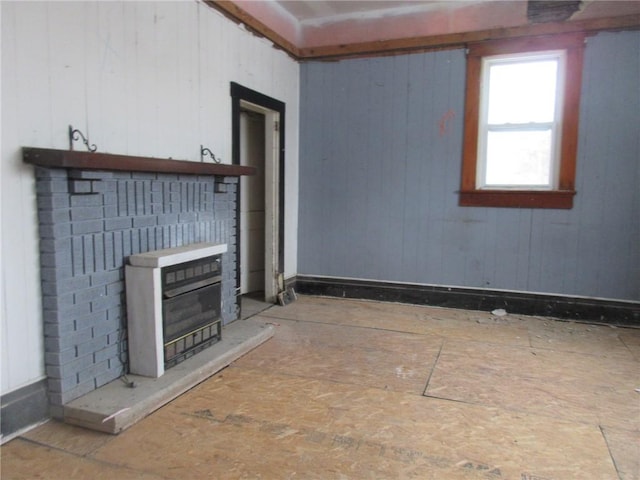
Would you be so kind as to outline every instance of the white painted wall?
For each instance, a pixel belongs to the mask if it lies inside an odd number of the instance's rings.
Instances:
[[[286,103],[285,277],[296,274],[297,244],[299,65],[264,39],[258,38],[209,7],[194,0],[172,2],[8,2],[1,2],[2,53],[2,136],[0,174],[2,223],[0,240],[2,264],[0,308],[1,334],[1,391],[2,395],[44,377],[39,272],[37,217],[33,169],[21,161],[21,146],[68,149],[67,125],[81,129],[102,152],[192,160],[199,160],[199,144],[205,145],[226,163],[231,162],[231,105],[230,80]]]

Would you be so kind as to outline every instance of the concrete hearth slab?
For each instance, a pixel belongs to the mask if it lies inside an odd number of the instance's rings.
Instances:
[[[274,327],[248,319],[236,321],[223,328],[222,340],[216,344],[168,370],[159,379],[128,374],[128,379],[136,384],[134,388],[128,387],[120,378],[65,405],[63,410],[64,422],[99,431],[116,434],[124,430],[191,388],[219,371],[272,337],[274,332]]]

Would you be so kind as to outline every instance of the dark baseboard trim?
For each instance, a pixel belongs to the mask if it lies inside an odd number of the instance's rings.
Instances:
[[[485,311],[490,311],[501,308],[510,313],[526,315],[545,316],[569,320],[625,326],[640,327],[640,303],[619,301],[505,291],[420,285],[298,275],[294,280],[290,278],[289,283],[297,292],[302,294],[396,302],[412,304]]]
[[[3,439],[21,430],[46,420],[50,417],[49,412],[49,403],[47,393],[47,381],[44,379],[19,389],[8,393],[0,397],[0,428]]]

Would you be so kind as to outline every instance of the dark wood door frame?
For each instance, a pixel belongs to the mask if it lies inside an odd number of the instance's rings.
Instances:
[[[247,102],[279,113],[279,124],[278,131],[279,135],[278,196],[278,246],[277,261],[279,273],[284,274],[284,232],[285,178],[285,103],[243,86],[235,82],[230,82],[230,92],[232,99],[232,164],[240,165],[240,122],[241,102]],[[240,286],[240,254],[241,248],[239,231],[236,236],[237,245],[236,250],[237,259],[236,264],[236,286]],[[238,187],[236,195],[236,229],[240,227],[240,190]],[[239,296],[236,296],[237,305],[240,309]]]

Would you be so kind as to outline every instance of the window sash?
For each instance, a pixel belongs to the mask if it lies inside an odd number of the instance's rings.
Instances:
[[[554,50],[541,52],[500,55],[486,57],[482,59],[480,93],[480,105],[478,131],[478,155],[476,185],[476,189],[543,190],[553,190],[558,186],[560,142],[559,127],[562,123],[562,107],[564,84],[564,71],[566,67],[565,54],[564,50]],[[546,61],[557,61],[554,102],[554,117],[552,121],[546,122],[506,123],[494,124],[488,122],[490,101],[490,78],[491,68],[495,66],[508,65],[528,64]],[[530,183],[506,182],[494,183],[490,182],[487,176],[489,162],[488,153],[489,133],[501,131],[521,132],[550,130],[551,134],[548,169],[549,173],[548,181],[543,183]]]
[[[479,181],[478,188],[485,189],[552,189],[555,175],[552,164],[553,136],[553,130],[549,129],[532,129],[524,130],[506,129],[495,131],[489,130],[486,143],[487,159],[480,170],[483,174]]]

